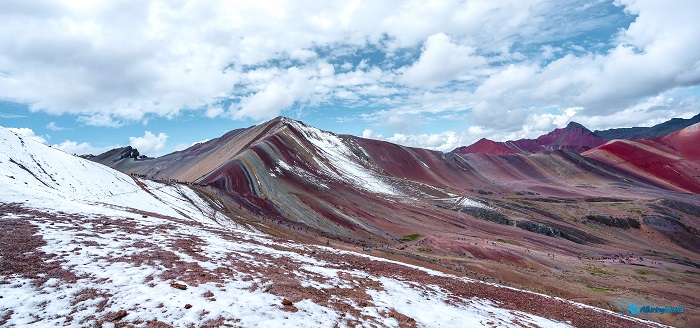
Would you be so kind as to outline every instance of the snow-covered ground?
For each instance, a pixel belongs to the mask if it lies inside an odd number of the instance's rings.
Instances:
[[[315,146],[319,154],[332,168],[327,167],[324,163],[318,163],[320,167],[324,168],[325,173],[330,176],[364,190],[375,193],[397,196],[402,195],[398,191],[386,182],[381,179],[380,176],[357,163],[357,158],[348,147],[335,135],[303,124],[289,119],[288,123],[295,127],[299,131]]]
[[[548,297],[485,284],[409,265],[325,247],[301,244],[253,232],[230,221],[188,187],[138,180],[105,167],[22,138],[0,127],[0,258],[0,326],[112,326],[119,324],[138,326],[160,325],[179,326],[225,325],[248,327],[376,327],[531,326],[552,327],[571,326],[564,320],[551,319],[513,307],[529,298],[607,318],[615,317],[603,311]],[[467,289],[473,294],[492,293],[496,298],[465,296]],[[502,294],[516,293],[511,303]]]
[[[148,212],[154,212],[173,217],[209,221],[213,218],[214,212],[202,213],[199,207],[207,205],[189,188],[156,183],[148,180],[136,180],[129,176],[102,165],[74,156],[22,137],[0,126],[0,193],[0,201],[7,203],[23,203],[25,207],[52,210],[60,210],[78,213],[113,214],[115,209],[138,210]]]
[[[392,309],[413,319],[421,326],[452,326],[462,323],[472,326],[489,322],[502,326],[512,326],[512,319],[544,326],[566,326],[551,320],[501,308],[487,300],[471,299],[451,304],[444,301],[455,296],[436,286],[422,286],[398,278],[376,277],[360,269],[347,268],[303,254],[310,251],[327,252],[331,250],[284,242],[269,246],[267,237],[240,230],[227,230],[236,237],[225,238],[210,228],[194,226],[167,227],[174,222],[159,218],[139,219],[125,218],[118,215],[113,219],[69,214],[66,220],[6,213],[1,220],[16,218],[32,221],[46,244],[36,250],[50,257],[49,261],[58,261],[62,269],[75,275],[74,279],[45,279],[8,276],[5,284],[0,284],[0,311],[13,311],[6,323],[19,326],[34,324],[88,326],[113,320],[122,309],[127,314],[119,321],[143,324],[155,320],[169,325],[180,326],[210,322],[231,322],[246,327],[315,327],[352,326],[355,320],[363,326],[377,325],[399,327],[399,321],[389,315]],[[294,302],[291,306],[282,305],[285,290],[268,291],[269,287],[279,283],[280,276],[289,278],[283,282]],[[297,294],[311,288],[327,296],[320,299]],[[374,286],[363,291],[366,297],[354,295],[358,286],[370,283]],[[339,304],[359,310],[343,312]],[[281,272],[266,272],[281,264]],[[173,283],[181,285],[184,289],[173,287]],[[129,227],[127,233],[118,227]],[[334,295],[350,293],[347,297]]]

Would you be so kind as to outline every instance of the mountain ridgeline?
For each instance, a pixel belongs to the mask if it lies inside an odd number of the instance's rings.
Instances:
[[[700,123],[700,113],[689,119],[675,118],[651,127],[618,128],[605,130],[597,130],[592,133],[601,138],[610,140],[615,139],[637,140],[641,139],[657,137],[672,133],[678,131],[695,124]]]
[[[545,152],[559,150],[571,150],[580,152],[588,150],[604,144],[607,140],[599,137],[582,125],[571,121],[565,128],[558,129],[534,139],[521,139],[513,141],[499,142],[491,141],[484,138],[469,146],[456,148],[453,152],[465,154],[474,153],[502,154],[517,153],[528,154]]]
[[[661,257],[692,272],[700,267],[700,198],[700,159],[693,145],[698,141],[699,124],[693,125],[667,135],[634,141],[624,140],[606,141],[575,122],[534,140],[505,144],[481,141],[486,148],[498,149],[497,153],[445,153],[324,131],[291,119],[280,117],[259,125],[235,130],[202,144],[154,159],[120,158],[124,150],[117,150],[91,158],[105,165],[150,179],[198,184],[223,198],[239,211],[248,212],[264,226],[286,228],[288,238],[303,238],[353,247],[391,247],[391,253],[448,268],[504,281],[514,281],[525,287],[550,286],[546,293],[572,296],[590,293],[591,277],[571,273],[571,281],[541,275],[539,270],[558,270],[564,266],[578,272],[567,260],[573,255],[590,258],[615,250],[655,250],[644,256]],[[631,267],[611,275],[619,275],[619,280],[601,282],[614,289],[627,290],[624,277]],[[691,292],[678,285],[671,298],[693,303]],[[594,299],[609,299],[603,295],[590,295]],[[553,250],[562,258],[549,257]],[[677,281],[687,281],[687,277],[679,276]]]
[[[564,287],[538,273],[551,270],[546,265],[564,268],[561,262],[574,248],[593,250],[609,241],[566,224],[554,214],[521,205],[501,208],[493,191],[477,190],[468,197],[456,187],[436,187],[457,173],[442,172],[432,177],[420,177],[427,167],[440,167],[434,162],[459,160],[455,157],[368,140],[337,136],[284,118],[230,133],[215,141],[157,159],[142,158],[133,148],[121,148],[93,157],[115,166],[159,174],[179,174],[180,179],[203,172],[175,164],[216,167],[196,180],[208,185],[194,185],[163,176],[158,182],[140,175],[128,175],[50,147],[0,127],[0,296],[0,326],[53,325],[108,326],[231,326],[407,326],[472,325],[569,327],[573,326],[644,327],[654,324],[601,309],[608,306],[594,298],[583,298],[595,307],[514,288],[463,277],[467,275],[493,282],[529,282],[528,290],[545,285],[549,294],[574,298],[570,293],[591,293],[587,287],[569,283]],[[595,224],[598,230],[614,230],[620,241],[639,234],[639,220],[588,214],[585,224]],[[692,315],[693,284],[680,269],[694,262],[665,263],[678,269],[671,277],[685,288],[671,291],[675,302],[684,303]],[[676,201],[665,205],[669,216],[688,209],[689,204]],[[553,220],[516,217],[514,212],[547,215]],[[676,222],[656,217],[653,224]],[[547,249],[547,262],[538,254]],[[521,195],[542,197],[532,191]],[[468,163],[455,165],[465,170]],[[363,243],[361,252],[354,244]],[[401,210],[397,214],[385,207]]]
[[[452,152],[465,154],[476,153],[496,154],[497,155],[518,153],[527,154],[546,152],[558,150],[572,150],[580,153],[594,148],[614,139],[637,140],[658,137],[678,131],[700,122],[700,114],[688,119],[675,118],[663,123],[650,127],[621,128],[591,131],[579,123],[571,122],[564,128],[560,128],[534,139],[523,139],[500,142],[493,141],[483,138],[471,145],[456,148]]]
[[[123,156],[124,150],[114,150],[91,159],[122,171],[156,179],[164,179],[208,185],[219,190],[233,201],[262,216],[291,223],[316,234],[321,233],[348,241],[365,243],[371,240],[388,244],[416,228],[464,226],[463,211],[464,204],[493,212],[494,208],[508,207],[517,215],[512,219],[497,221],[527,230],[531,221],[552,229],[551,236],[581,243],[600,242],[600,238],[569,222],[549,222],[558,216],[534,207],[510,205],[502,198],[521,195],[536,195],[537,201],[556,202],[561,197],[575,199],[610,197],[611,192],[621,197],[635,198],[653,194],[661,197],[670,192],[700,192],[700,177],[696,152],[686,146],[697,137],[693,129],[656,142],[624,143],[626,147],[616,147],[595,136],[585,127],[574,123],[533,140],[506,143],[507,148],[519,151],[502,155],[475,153],[444,153],[323,131],[291,119],[279,117],[263,124],[233,131],[202,144],[154,159],[136,159]],[[666,175],[661,167],[675,166],[683,173]],[[639,154],[631,149],[646,148],[649,155],[638,158],[628,154]]]

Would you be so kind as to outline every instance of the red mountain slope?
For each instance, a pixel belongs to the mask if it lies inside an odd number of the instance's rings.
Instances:
[[[455,152],[463,154],[477,153],[498,155],[520,153],[520,152],[511,148],[500,142],[496,142],[485,138],[483,138],[478,141],[472,145],[456,149]]]
[[[622,297],[634,298],[627,279],[640,267],[617,262],[605,277],[595,277],[586,271],[592,260],[579,258],[577,254],[588,254],[594,259],[605,254],[651,249],[659,252],[642,255],[665,263],[658,268],[679,282],[664,287],[662,293],[649,284],[643,292],[687,305],[688,324],[699,322],[697,293],[695,276],[682,273],[699,267],[700,241],[697,234],[700,205],[697,195],[677,192],[682,189],[657,178],[570,151],[507,155],[443,153],[323,131],[287,118],[278,118],[263,124],[234,132],[200,145],[159,158],[140,161],[129,159],[116,160],[117,166],[148,177],[173,179],[207,185],[199,188],[226,200],[225,211],[257,222],[262,228],[279,230],[284,239],[299,239],[350,249],[372,245],[371,251],[436,265],[471,272],[535,289],[547,286],[547,293],[563,297],[601,301],[612,304]],[[693,144],[684,142],[692,132],[684,131],[667,139],[685,157]],[[613,295],[592,290],[591,285],[616,290]],[[568,139],[562,134],[551,139],[557,142]],[[672,259],[661,254],[681,254]],[[563,275],[542,274],[556,270]]]
[[[674,188],[695,193],[700,193],[700,149],[697,145],[700,140],[700,123],[660,137],[644,139],[636,141],[624,140],[614,140],[594,149],[584,153],[584,156],[600,160],[609,164],[638,174],[646,178],[660,182]]]
[[[579,152],[588,150],[604,144],[607,140],[596,136],[589,130],[583,126],[575,122],[571,122],[564,128],[556,129],[551,132],[534,139],[521,139],[513,141],[497,142],[486,139],[482,139],[469,146],[457,148],[453,152],[465,154],[472,153],[480,153],[501,155],[505,154],[522,153],[526,154],[560,150],[573,150]]]
[[[557,129],[547,134],[541,136],[534,140],[534,144],[527,139],[522,139],[517,141],[507,143],[512,148],[519,149],[523,152],[528,152],[533,153],[545,151],[562,150],[574,150],[580,152],[596,147],[605,143],[607,140],[594,136],[590,130],[575,122],[571,122],[564,128]]]

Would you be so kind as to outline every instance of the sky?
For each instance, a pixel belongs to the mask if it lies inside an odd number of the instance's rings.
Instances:
[[[499,141],[536,137],[575,120],[591,129],[654,125],[675,117],[689,118],[700,112],[700,1],[605,0],[343,1],[250,1],[130,0],[108,1],[82,0],[2,0],[0,10],[0,125],[69,153],[96,154],[129,144],[148,156],[163,155],[221,135],[234,129],[256,125],[278,116],[286,116],[328,131],[446,152],[484,137]]]

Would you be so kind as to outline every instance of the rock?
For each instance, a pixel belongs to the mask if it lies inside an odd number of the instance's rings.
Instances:
[[[289,300],[285,298],[283,298],[282,303],[282,305],[287,306],[292,306],[293,304],[294,303]]]
[[[191,304],[187,304],[183,307],[186,309],[188,309],[192,308],[192,305]]]
[[[128,313],[127,311],[122,309],[116,312],[113,317],[110,321],[117,321],[122,319],[128,315]]]
[[[183,284],[176,283],[172,283],[169,285],[173,288],[179,289],[182,290],[186,290],[187,288],[187,286]]]

